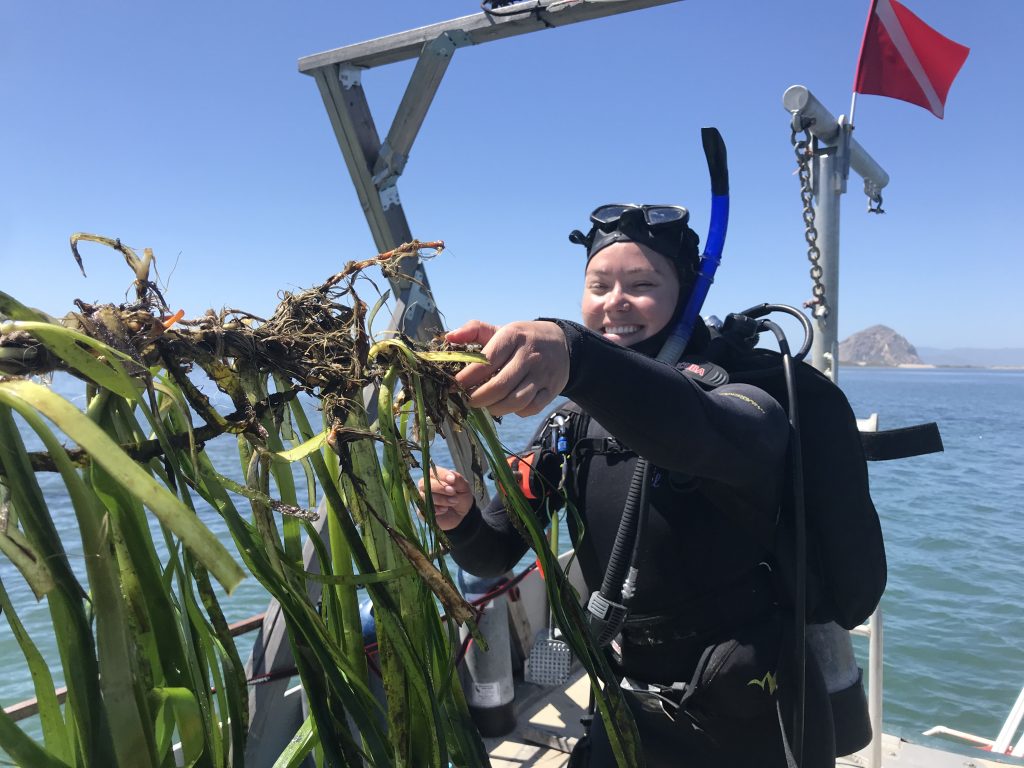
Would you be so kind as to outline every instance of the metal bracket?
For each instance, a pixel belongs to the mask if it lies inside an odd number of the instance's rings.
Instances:
[[[384,180],[383,185],[379,187],[379,195],[383,210],[388,210],[391,206],[401,205],[396,183],[397,177],[392,176]]]
[[[845,115],[840,115],[837,122],[840,128],[837,144],[838,153],[837,155],[839,175],[840,175],[838,190],[844,195],[847,191],[847,185],[850,167],[850,143],[852,140],[852,135],[853,126],[849,124]]]
[[[843,143],[841,120],[836,119],[803,85],[793,85],[783,94],[783,106],[792,116],[791,127],[795,130],[802,130],[806,126],[811,134],[827,144]],[[870,178],[880,191],[889,183],[889,176],[852,136],[847,136],[848,142],[847,150],[849,167],[864,179]]]
[[[404,301],[405,306],[402,324],[403,332],[413,336],[412,330],[416,328],[424,314],[432,312],[435,308],[435,303],[431,295],[424,287],[427,279],[423,263],[419,262],[409,281],[409,288]]]
[[[425,44],[418,63],[387,138],[382,142],[372,169],[372,181],[381,193],[385,208],[398,202],[388,190],[402,173],[407,162],[410,147],[441,79],[455,50],[460,47],[473,44],[469,35],[461,30],[450,30],[439,35]]]
[[[791,128],[794,133],[801,133],[811,128],[815,122],[814,118],[806,116],[798,110],[791,110]]]
[[[450,57],[455,49],[473,44],[468,33],[460,29],[445,31],[429,42],[424,47],[424,51],[446,58]]]
[[[353,87],[361,85],[361,75],[362,69],[348,64],[342,64],[338,66],[338,78],[344,90],[349,90]]]
[[[406,155],[395,152],[389,143],[385,140],[381,146],[375,166],[382,168],[370,178],[379,189],[385,187],[389,180],[393,183],[403,171],[408,159]]]

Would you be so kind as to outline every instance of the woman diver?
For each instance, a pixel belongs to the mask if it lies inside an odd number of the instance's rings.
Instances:
[[[594,210],[588,235],[575,231],[569,238],[588,249],[582,301],[582,324],[563,320],[518,321],[498,328],[475,320],[447,335],[449,342],[481,344],[490,364],[469,364],[456,376],[475,406],[488,408],[494,416],[539,414],[560,394],[571,402],[537,431],[535,446],[549,445],[552,424],[570,424],[566,492],[580,516],[568,522],[583,574],[593,590],[606,575],[638,456],[651,464],[629,616],[607,649],[636,720],[647,765],[770,768],[794,765],[786,733],[797,696],[790,671],[791,623],[772,574],[777,516],[784,487],[789,424],[783,408],[763,390],[744,384],[713,385],[713,370],[688,363],[669,365],[655,359],[694,286],[699,258],[698,237],[688,225],[688,211],[678,206],[611,205]],[[447,532],[456,562],[469,573],[490,577],[506,573],[528,549],[497,495],[484,510],[476,507],[467,481],[452,469],[436,469],[430,479],[438,526]],[[831,715],[822,678],[813,658],[806,659],[806,709],[801,768],[835,765]],[[616,764],[600,718],[594,718],[587,765],[597,768]],[[533,465],[554,487],[562,475],[558,463],[548,454]],[[685,351],[699,356],[710,341],[707,329],[697,322]]]

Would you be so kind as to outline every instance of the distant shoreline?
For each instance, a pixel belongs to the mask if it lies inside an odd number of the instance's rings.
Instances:
[[[1024,371],[1024,365],[987,365],[953,364],[907,363],[893,365],[884,363],[852,362],[841,362],[839,364],[841,368],[864,368],[910,370],[933,370],[956,369]]]

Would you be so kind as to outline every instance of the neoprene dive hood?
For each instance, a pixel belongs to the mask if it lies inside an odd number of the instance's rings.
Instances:
[[[648,247],[668,259],[679,272],[681,283],[690,284],[699,264],[699,237],[688,225],[689,211],[681,206],[665,205],[606,204],[595,209],[591,216],[592,227],[585,236],[580,230],[573,230],[569,236],[571,242],[583,245],[587,248],[587,264],[601,250],[615,242],[635,242]]]

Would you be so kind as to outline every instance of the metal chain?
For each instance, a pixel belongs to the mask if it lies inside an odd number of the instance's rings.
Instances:
[[[791,133],[791,140],[797,159],[803,220],[805,225],[805,238],[808,246],[807,255],[811,264],[810,273],[812,280],[812,298],[802,304],[806,308],[812,308],[814,317],[823,321],[829,314],[824,285],[822,281],[823,270],[820,264],[820,251],[816,243],[818,234],[815,223],[815,214],[811,181],[810,161],[814,154],[815,142],[810,133],[809,126],[803,125],[804,139],[798,140],[797,118],[794,114],[794,123]]]

